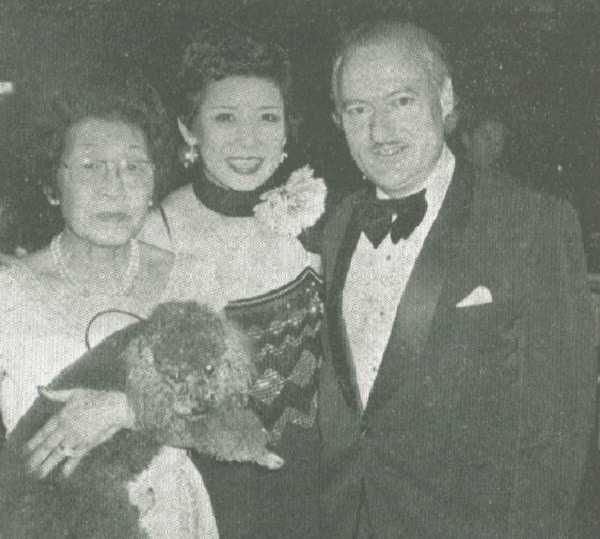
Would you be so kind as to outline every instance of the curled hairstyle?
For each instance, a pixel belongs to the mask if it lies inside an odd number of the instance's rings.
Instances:
[[[89,81],[83,84],[72,86],[51,96],[51,105],[46,116],[41,119],[42,127],[37,129],[33,141],[28,145],[26,160],[29,178],[52,196],[57,195],[57,172],[69,129],[83,120],[94,119],[123,122],[139,129],[144,135],[150,158],[155,164],[154,181],[154,198],[157,199],[166,192],[173,154],[173,137],[169,125],[169,118],[156,92],[147,81],[137,77],[119,81]]]
[[[420,54],[425,61],[427,70],[435,86],[441,91],[445,80],[451,78],[451,71],[446,51],[437,38],[426,30],[407,21],[397,20],[380,20],[361,24],[341,35],[334,59],[331,85],[332,97],[337,113],[339,113],[339,83],[340,71],[345,57],[351,49],[362,46],[385,43],[387,41],[396,40],[413,49],[416,54]]]
[[[281,92],[284,101],[286,130],[289,137],[295,140],[300,117],[295,109],[292,93],[292,69],[287,53],[276,43],[258,39],[246,34],[237,27],[228,26],[212,26],[199,32],[185,50],[181,69],[178,76],[180,91],[180,104],[179,117],[190,128],[197,111],[198,106],[209,83],[234,76],[251,77],[265,79],[275,84]]]

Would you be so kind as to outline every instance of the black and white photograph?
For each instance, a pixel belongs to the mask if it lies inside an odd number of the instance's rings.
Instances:
[[[596,0],[0,0],[0,539],[505,539],[600,538],[600,3]]]

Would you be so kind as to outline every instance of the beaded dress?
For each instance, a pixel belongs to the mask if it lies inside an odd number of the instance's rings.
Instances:
[[[47,384],[86,351],[85,338],[86,327],[94,315],[108,309],[119,309],[130,312],[134,309],[132,298],[126,295],[108,297],[91,295],[83,299],[76,290],[51,289],[42,285],[33,272],[25,265],[15,262],[12,266],[0,268],[0,288],[2,295],[0,306],[0,404],[8,435],[36,399],[38,386]],[[128,487],[130,501],[140,509],[140,525],[151,539],[187,539],[218,536],[209,498],[201,477],[184,450],[164,447],[150,464]],[[203,272],[201,263],[189,256],[179,255],[175,259],[169,281],[162,294],[157,294],[157,303],[172,300],[191,300],[206,294],[197,288],[203,284],[193,277]],[[91,326],[90,343],[97,343],[115,331],[135,322],[134,318],[124,315],[108,315],[100,318]],[[136,312],[144,318],[150,312]]]
[[[199,200],[193,186],[187,185],[174,192],[163,203],[163,216],[157,211],[149,216],[141,235],[143,240],[174,251],[191,253],[201,259],[210,268],[203,276],[209,294],[204,300],[217,309],[224,308],[229,317],[239,322],[258,343],[259,351],[255,360],[259,376],[251,402],[254,409],[271,435],[272,449],[286,460],[283,469],[273,472],[251,464],[224,463],[199,455],[194,455],[194,461],[201,472],[211,497],[221,538],[316,537],[318,486],[317,468],[319,439],[315,424],[317,376],[320,364],[320,325],[321,313],[320,282],[309,266],[318,267],[318,258],[306,251],[298,239],[273,232],[252,216],[227,216],[228,208],[208,207]]]

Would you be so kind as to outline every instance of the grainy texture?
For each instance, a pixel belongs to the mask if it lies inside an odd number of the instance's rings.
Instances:
[[[55,388],[88,387],[92,389],[127,391],[136,409],[140,411],[142,426],[146,432],[119,431],[112,439],[91,451],[69,478],[62,478],[59,468],[41,481],[27,473],[24,445],[61,405],[39,398],[8,437],[0,457],[0,537],[84,538],[144,537],[138,525],[139,512],[129,501],[127,484],[146,468],[161,448],[161,442],[205,452],[224,460],[257,460],[273,467],[281,464],[266,448],[268,437],[257,417],[245,407],[246,398],[240,388],[250,382],[251,358],[240,334],[224,330],[221,322],[211,310],[192,303],[182,304],[172,303],[157,307],[149,325],[143,322],[115,333],[68,368],[50,386]],[[160,331],[172,331],[163,341],[173,343],[173,348],[160,347],[162,375],[157,372],[151,346]],[[188,343],[185,359],[178,355],[180,341]],[[210,384],[217,399],[211,398],[205,390]],[[169,357],[178,357],[170,371]],[[204,321],[210,335],[202,334]],[[192,402],[195,408],[184,408]]]

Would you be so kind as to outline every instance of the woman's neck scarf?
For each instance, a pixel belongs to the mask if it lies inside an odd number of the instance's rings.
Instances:
[[[267,181],[254,190],[246,191],[227,189],[216,184],[208,179],[201,164],[196,164],[191,170],[193,191],[198,200],[209,209],[228,217],[250,217],[254,215],[254,208],[259,202],[262,194],[281,185],[287,180],[289,173],[286,167],[280,166]]]

